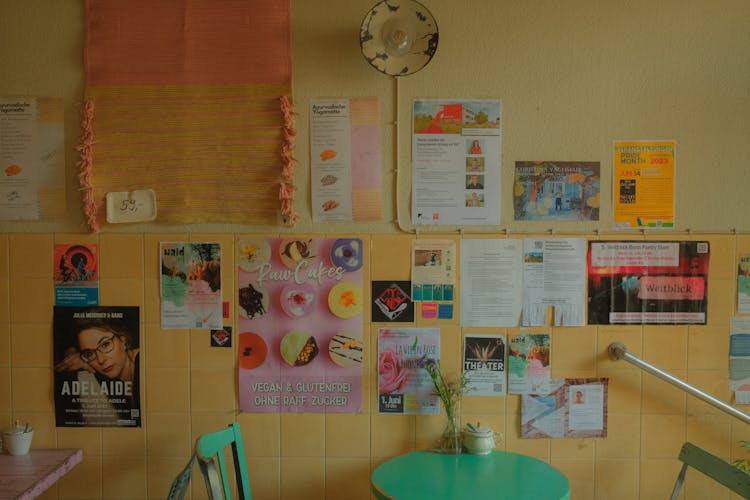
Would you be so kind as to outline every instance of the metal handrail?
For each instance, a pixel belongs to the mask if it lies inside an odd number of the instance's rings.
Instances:
[[[626,346],[619,342],[614,342],[609,345],[608,350],[609,357],[614,360],[624,360],[665,381],[704,401],[746,423],[750,423],[750,415],[749,415],[722,401],[681,380],[635,356],[629,353]]]

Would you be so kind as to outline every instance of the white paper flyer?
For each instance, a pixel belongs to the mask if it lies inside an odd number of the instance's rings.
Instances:
[[[735,392],[736,403],[741,404],[750,404],[750,318],[744,317],[731,317],[729,352],[729,370],[730,390]]]
[[[0,172],[0,220],[34,220],[39,218],[38,180],[41,157],[38,115],[38,103],[36,98],[0,98]]]
[[[738,293],[737,310],[738,314],[750,314],[750,253],[744,253],[740,255],[738,267]]]
[[[521,312],[523,283],[523,241],[519,239],[461,239],[461,274],[460,281],[461,325],[479,327],[514,327],[518,325]]]
[[[382,219],[382,183],[379,108],[379,100],[374,97],[358,97],[360,98],[312,101],[310,107],[310,136],[312,213],[314,222],[337,221],[377,221]]]
[[[546,326],[547,313],[550,308],[553,312],[553,324],[557,326],[583,326],[585,322],[586,264],[586,240],[582,238],[564,238],[540,239],[526,238],[524,242],[524,287],[523,326]]]
[[[502,105],[500,100],[416,100],[413,105],[412,172],[412,224],[420,225],[498,225],[500,220],[501,164]]]
[[[351,135],[350,108],[348,99],[327,101],[312,101],[310,107],[310,129],[312,205],[314,222],[333,221],[352,221],[352,196]]]

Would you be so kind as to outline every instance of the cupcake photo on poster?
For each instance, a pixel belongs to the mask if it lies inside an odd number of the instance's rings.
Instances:
[[[244,237],[238,239],[238,317],[239,331],[237,335],[239,363],[240,410],[247,412],[277,412],[348,413],[361,411],[362,365],[366,354],[363,328],[364,296],[362,287],[364,242],[358,238],[270,238]]]

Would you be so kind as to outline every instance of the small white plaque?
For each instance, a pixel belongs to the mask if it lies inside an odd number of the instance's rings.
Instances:
[[[117,192],[110,192],[106,194],[106,216],[107,222],[112,223],[144,222],[155,220],[157,211],[155,192],[151,189]]]
[[[750,391],[746,390],[736,390],[735,393],[736,404],[750,404]]]

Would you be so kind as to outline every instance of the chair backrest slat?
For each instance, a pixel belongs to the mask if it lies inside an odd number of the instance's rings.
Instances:
[[[686,441],[683,446],[679,455],[679,459],[684,463],[683,467],[675,485],[672,498],[675,498],[681,486],[685,475],[685,471],[688,466],[693,468],[723,485],[744,498],[750,498],[750,474],[743,471],[726,461]]]
[[[219,500],[223,491],[223,498],[231,499],[231,492],[224,451],[227,446],[231,446],[234,463],[235,476],[238,495],[241,500],[251,500],[251,494],[245,457],[239,423],[229,424],[227,429],[201,435],[196,442],[196,453],[201,465],[210,498]]]

